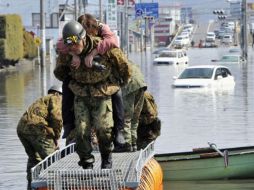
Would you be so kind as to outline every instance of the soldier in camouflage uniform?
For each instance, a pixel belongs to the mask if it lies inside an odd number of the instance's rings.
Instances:
[[[59,55],[54,73],[59,80],[64,80],[66,77],[71,76],[69,87],[75,95],[74,102],[74,107],[76,131],[76,150],[80,158],[79,165],[86,169],[93,169],[94,157],[91,153],[92,149],[90,141],[90,136],[92,127],[96,127],[96,134],[98,138],[100,151],[102,160],[101,169],[112,167],[112,131],[113,126],[112,109],[111,95],[117,92],[120,88],[120,86],[126,84],[130,77],[130,70],[127,59],[123,53],[119,48],[113,48],[101,56],[100,65],[104,65],[104,69],[99,71],[97,67],[88,68],[82,63],[77,69],[71,65],[71,55]],[[63,29],[63,40],[69,47],[70,52],[80,56],[80,60],[84,60],[84,58],[89,52],[93,50],[101,39],[84,34],[86,33],[84,29],[78,22],[72,21],[66,24]]]
[[[17,133],[20,140],[23,145],[28,156],[27,168],[27,172],[28,188],[26,189],[31,189],[31,168],[41,161],[56,150],[58,146],[58,141],[62,128],[61,103],[61,88],[56,86],[52,86],[49,90],[47,96],[42,97],[34,102],[23,115],[20,120],[17,127]]]
[[[136,145],[137,137],[137,130],[139,121],[139,117],[143,106],[144,98],[144,93],[147,88],[147,86],[145,82],[144,81],[144,77],[140,69],[137,65],[133,64],[131,64],[132,74],[131,78],[128,84],[122,88],[124,107],[125,120],[124,125],[124,134],[126,142],[126,147],[124,148],[119,147],[119,148],[116,147],[114,151],[118,152],[122,152],[126,150],[129,151],[136,151],[137,149],[137,143]]]
[[[102,23],[90,14],[84,14],[79,17],[78,21],[83,27],[89,35],[94,36],[101,37],[102,40],[98,43],[97,47],[88,54],[83,61],[88,68],[90,68],[93,66],[92,63],[94,56],[98,55],[102,55],[106,52],[112,48],[119,48],[117,39],[114,33],[110,29],[108,25]],[[73,109],[74,95],[68,86],[70,78],[65,79],[63,82],[62,112],[63,116],[64,131],[63,138],[66,138],[66,144],[73,142],[74,138],[74,131],[75,126],[74,121],[74,111]],[[114,125],[113,129],[114,141],[114,146],[124,146],[125,144],[123,127],[124,123],[124,109],[122,97],[121,89],[111,96],[112,100],[113,115]],[[57,50],[59,53],[66,54],[70,53],[68,50],[68,46],[64,44],[62,39],[57,42]],[[78,68],[81,62],[79,55],[72,54],[72,66]],[[92,131],[92,143],[95,142],[96,144],[96,135]]]
[[[140,116],[139,120],[139,124],[137,132],[137,137],[138,135],[137,142],[137,146],[138,150],[142,148],[143,149],[151,142],[155,140],[160,134],[161,126],[161,122],[159,118],[158,117],[158,113],[156,104],[153,97],[150,93],[146,91],[144,95],[144,102],[142,110]]]

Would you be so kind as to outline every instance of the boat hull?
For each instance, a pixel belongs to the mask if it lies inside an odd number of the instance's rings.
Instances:
[[[183,181],[194,180],[208,180],[229,179],[254,178],[254,149],[238,150],[232,150],[232,153],[229,148],[229,162],[227,168],[224,162],[224,158],[218,155],[214,157],[200,157],[201,154],[193,153],[190,152],[181,154],[172,154],[174,155],[166,154],[159,154],[155,155],[155,159],[158,161],[162,168],[164,177],[164,180],[179,180]]]

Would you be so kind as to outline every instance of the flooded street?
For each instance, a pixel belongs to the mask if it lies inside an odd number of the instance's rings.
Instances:
[[[254,106],[254,93],[253,84],[254,79],[253,75],[254,69],[253,55],[250,55],[248,64],[227,64],[235,79],[236,84],[234,88],[224,89],[172,89],[171,85],[173,81],[171,76],[175,76],[180,72],[181,68],[175,67],[154,67],[154,76],[150,78],[150,86],[154,94],[159,105],[160,116],[163,122],[162,134],[157,144],[156,148],[157,152],[174,152],[187,151],[197,147],[206,147],[208,141],[216,143],[218,147],[230,147],[250,145],[254,145],[254,130],[253,126],[254,122],[253,118]],[[201,50],[195,49],[189,51],[190,62],[189,65],[211,64],[210,59],[217,59],[223,54],[229,50],[225,49],[215,50],[203,49]],[[156,82],[151,79],[156,77],[158,75]],[[167,144],[167,150],[163,145]],[[152,88],[156,86],[159,89]]]
[[[177,76],[185,66],[180,66],[164,65],[160,66],[152,64],[154,56],[149,50],[145,53],[131,53],[129,57],[132,61],[140,65],[148,84],[148,89],[154,96],[158,105],[159,111],[159,115],[162,121],[162,130],[161,135],[157,141],[155,147],[157,153],[189,151],[193,148],[202,147],[208,147],[207,142],[211,142],[216,143],[219,148],[241,146],[254,145],[254,55],[251,48],[249,57],[248,64],[237,64],[227,65],[235,78],[236,86],[233,88],[221,90],[215,89],[174,89],[171,87],[173,80],[173,76]],[[27,157],[23,148],[16,134],[16,126],[20,117],[29,105],[40,96],[45,95],[51,84],[57,82],[53,75],[54,64],[48,65],[42,70],[39,65],[28,63],[23,63],[15,69],[5,72],[0,72],[1,79],[0,82],[0,147],[1,151],[0,158],[0,189],[7,189],[24,190],[26,187],[26,167]],[[254,189],[254,180],[239,180],[241,181],[185,182],[164,183],[164,189],[179,190],[232,190]],[[188,50],[188,55],[190,60],[189,65],[211,64],[210,59],[217,59],[229,50],[225,48],[219,49],[192,49]]]

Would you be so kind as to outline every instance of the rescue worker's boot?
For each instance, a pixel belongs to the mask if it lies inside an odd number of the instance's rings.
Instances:
[[[31,180],[28,180],[27,189],[28,190],[32,190],[31,185]]]
[[[75,118],[73,109],[74,103],[74,94],[70,89],[68,86],[69,84],[70,78],[66,78],[63,82],[62,87],[62,114],[64,131],[62,139],[63,138],[67,138],[71,132],[75,127]]]
[[[81,159],[78,163],[78,165],[82,166],[83,169],[93,169],[94,157],[92,157],[88,159]]]
[[[122,146],[125,145],[126,141],[125,142],[124,131],[122,130],[116,130],[115,137],[115,144],[120,145],[121,146],[122,144]]]
[[[112,167],[112,153],[108,153],[110,154],[101,154],[101,158],[102,162],[101,165],[101,169],[111,169]]]
[[[123,145],[125,144],[124,131],[123,132],[124,124],[124,108],[123,104],[122,93],[120,89],[119,91],[112,95],[111,97],[112,101],[113,115],[114,125],[113,130],[114,142],[115,146],[117,144]]]
[[[80,160],[78,163],[81,167],[82,165],[82,168],[86,170],[87,169],[93,169],[93,164],[91,163],[82,163]]]
[[[137,145],[133,144],[132,147],[132,152],[136,152],[137,150]]]
[[[132,146],[130,144],[126,143],[122,145],[116,144],[114,148],[113,152],[131,152],[132,150]]]

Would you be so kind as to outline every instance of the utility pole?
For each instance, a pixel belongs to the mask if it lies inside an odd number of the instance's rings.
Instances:
[[[242,11],[240,12],[242,12],[241,19],[241,49],[242,53],[241,54],[243,59],[246,60],[247,60],[248,54],[248,49],[247,45],[248,47],[247,34],[247,4],[246,0],[242,0],[242,6],[241,4],[242,8],[241,6]]]
[[[143,34],[142,23],[142,19],[140,19],[140,50],[142,53],[143,49]]]
[[[45,48],[46,50],[45,37],[45,17],[44,4],[44,0],[40,0],[40,34],[41,38],[40,55],[40,63],[42,67],[45,66],[45,59],[46,55]]]
[[[77,4],[77,0],[74,0],[74,20],[77,20],[78,16]]]
[[[99,17],[101,22],[103,22],[103,18],[102,5],[102,0],[99,0]]]
[[[78,16],[82,15],[82,13],[83,1],[81,0],[79,0],[78,5],[79,9],[78,7]]]
[[[124,35],[124,12],[122,10],[119,12],[120,20],[120,45],[122,49],[123,51],[125,46]]]
[[[144,18],[145,22],[145,29],[144,42],[144,49],[146,52],[147,46],[147,22],[148,24],[147,20],[147,16],[144,17],[145,19]]]
[[[140,52],[144,51],[143,50],[143,35],[142,22],[142,18],[138,18],[137,23],[138,30],[140,34],[140,37],[138,41],[138,47],[140,48]]]
[[[125,0],[124,4],[125,2],[125,8],[124,12],[125,18],[125,27],[126,41],[125,46],[126,44],[126,53],[128,58],[129,50],[129,36],[128,21],[128,1],[130,0]]]
[[[151,37],[150,41],[151,45],[151,49],[155,48],[154,47],[154,26],[155,22],[154,21],[154,17],[152,20],[152,23],[150,31],[150,37]]]

